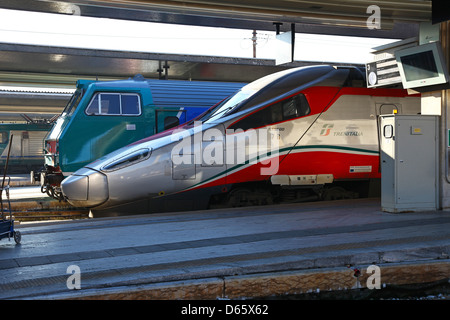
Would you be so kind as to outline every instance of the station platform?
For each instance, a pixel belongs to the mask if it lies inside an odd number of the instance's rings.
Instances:
[[[10,178],[9,183],[10,187],[16,187],[35,186],[39,186],[39,182],[36,182],[32,183],[31,180],[30,174],[9,174],[6,176]],[[3,173],[0,177],[0,185],[3,178]],[[8,182],[8,179],[4,181]]]
[[[369,293],[404,284],[448,283],[450,274],[450,212],[440,211],[393,214],[382,212],[379,198],[322,202],[184,212],[44,223],[21,224],[16,227],[22,234],[22,243],[17,246],[13,240],[4,239],[0,241],[0,299],[162,299],[166,300],[276,298],[294,294],[359,290]],[[372,287],[379,281],[380,289]]]

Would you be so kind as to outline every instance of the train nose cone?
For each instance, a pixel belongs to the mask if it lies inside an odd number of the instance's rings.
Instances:
[[[68,202],[74,206],[79,207],[94,207],[100,205],[108,199],[108,186],[107,177],[101,173],[97,171],[89,169],[80,169],[64,180],[61,184],[62,193],[67,197]]]

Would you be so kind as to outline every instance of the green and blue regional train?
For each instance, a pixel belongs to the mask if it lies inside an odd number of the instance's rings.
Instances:
[[[63,111],[56,121],[45,139],[44,152],[44,168],[40,171],[32,174],[33,179],[41,181],[42,191],[57,199],[61,199],[60,185],[61,181],[75,171],[103,156],[122,147],[148,136],[156,134],[195,118],[213,106],[234,93],[246,84],[242,83],[199,81],[167,80],[146,79],[139,75],[126,80],[106,81],[77,80],[76,90]]]
[[[10,142],[11,144],[11,136],[13,136],[7,171],[8,174],[15,173],[28,173],[31,171],[42,168],[44,154],[43,149],[44,140],[48,132],[52,128],[52,123],[47,121],[34,121],[36,122],[20,123],[0,123],[0,172],[4,173]]]

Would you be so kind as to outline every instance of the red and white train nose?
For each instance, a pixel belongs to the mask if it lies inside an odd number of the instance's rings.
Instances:
[[[87,168],[83,168],[67,178],[61,183],[62,192],[70,204],[77,207],[92,207],[100,205],[108,199],[108,184],[107,177],[103,174],[97,171]]]

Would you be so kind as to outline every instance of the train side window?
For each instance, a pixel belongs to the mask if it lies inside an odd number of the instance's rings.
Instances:
[[[91,115],[140,115],[141,111],[141,107],[140,102],[139,95],[135,94],[107,93],[97,93],[93,98],[86,109],[86,114]]]
[[[310,108],[308,102],[303,94],[298,94],[300,95],[295,96],[290,99],[289,99],[282,104],[283,115],[283,119],[286,120],[290,119],[304,116],[309,114],[310,112]]]
[[[140,105],[139,96],[135,94],[122,94],[121,96],[122,114],[125,115],[139,115],[140,113]]]
[[[101,94],[100,97],[100,114],[115,115],[120,115],[120,98],[119,100],[120,95],[118,94]]]

